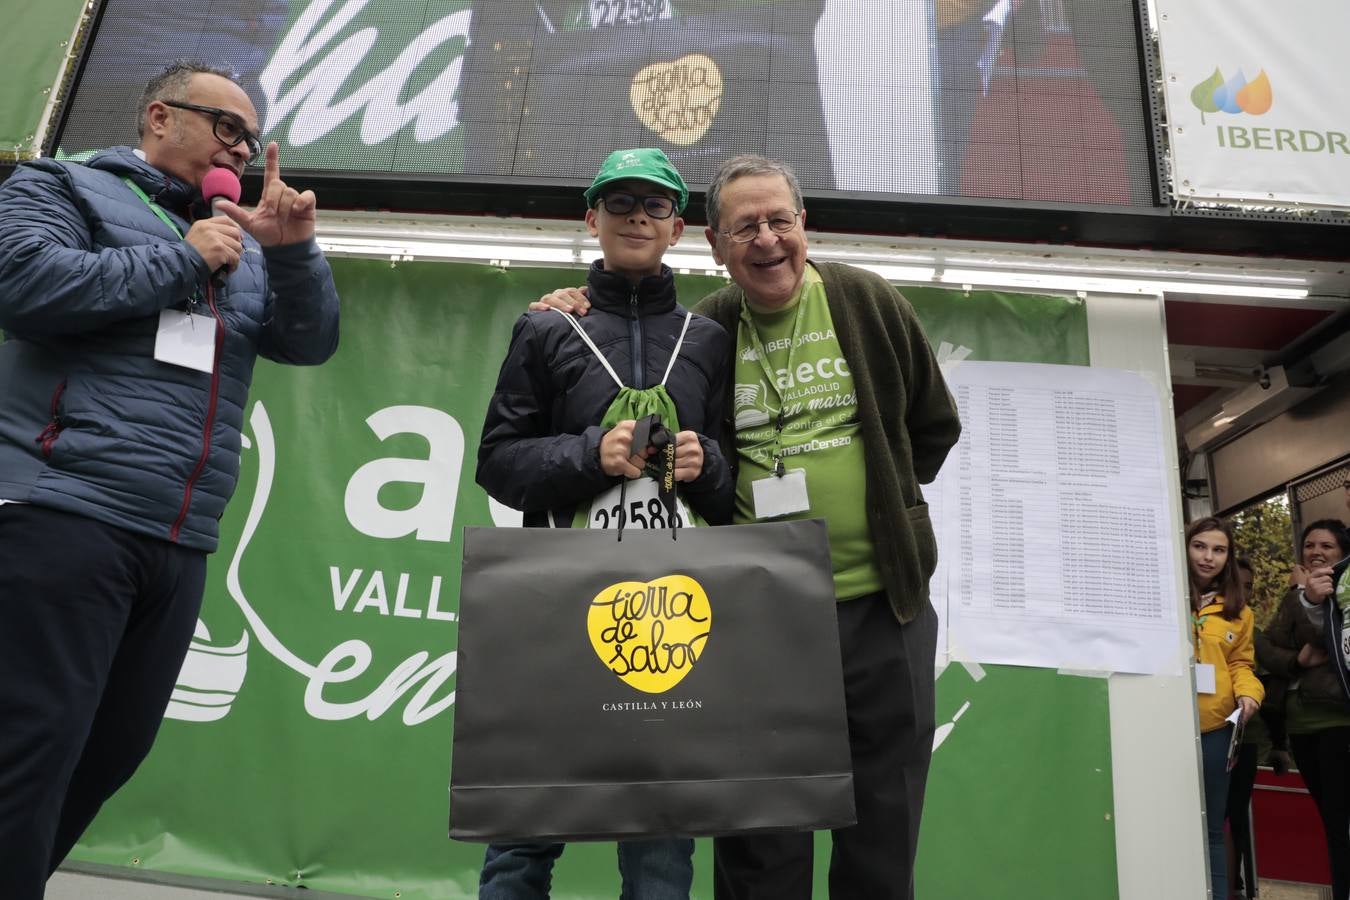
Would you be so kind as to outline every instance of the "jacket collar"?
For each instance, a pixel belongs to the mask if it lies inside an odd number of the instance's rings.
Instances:
[[[1211,592],[1202,595],[1200,605],[1198,610],[1195,611],[1197,616],[1212,608],[1222,611],[1224,603],[1224,598],[1222,594]]]
[[[86,164],[91,168],[108,172],[119,178],[129,178],[159,205],[188,219],[192,219],[193,205],[202,203],[199,191],[182,180],[161,171],[149,164],[130,147],[116,146],[101,151],[89,159]]]
[[[607,271],[603,268],[603,260],[598,259],[592,263],[587,275],[588,297],[593,307],[626,317],[630,312],[634,287],[627,278]],[[659,274],[644,277],[636,286],[639,314],[644,316],[669,312],[676,307],[676,295],[673,271],[663,263]]]

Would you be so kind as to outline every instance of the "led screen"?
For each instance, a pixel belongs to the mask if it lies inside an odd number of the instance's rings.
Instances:
[[[1152,204],[1151,175],[1133,0],[586,0],[492,0],[475,4],[445,0],[107,0],[59,139],[60,152],[70,154],[115,143],[136,144],[134,108],[143,83],[168,60],[189,56],[236,69],[256,102],[265,137],[279,141],[286,166],[342,173],[506,179],[589,179],[610,149],[635,146],[662,146],[692,184],[706,184],[719,163],[733,153],[760,152],[792,163],[806,191],[1045,200],[1069,204]]]

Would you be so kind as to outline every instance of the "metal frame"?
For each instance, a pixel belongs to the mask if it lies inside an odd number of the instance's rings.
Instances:
[[[1342,490],[1340,483],[1350,477],[1350,456],[1346,456],[1287,483],[1286,490],[1289,504],[1292,530],[1291,541],[1295,549],[1295,558],[1298,559],[1298,537],[1301,533],[1305,524],[1301,512],[1303,501],[1313,496],[1321,496],[1333,490]],[[1322,490],[1323,483],[1332,484],[1330,489]]]

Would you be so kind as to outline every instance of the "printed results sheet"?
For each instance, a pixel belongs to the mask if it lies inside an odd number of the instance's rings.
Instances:
[[[935,483],[925,488],[938,537],[940,565],[929,586],[944,626],[939,633],[938,660],[1023,665],[1075,670],[1178,674],[1174,552],[1159,401],[1155,387],[1135,372],[1084,367],[965,361],[946,374],[960,411],[964,431]]]

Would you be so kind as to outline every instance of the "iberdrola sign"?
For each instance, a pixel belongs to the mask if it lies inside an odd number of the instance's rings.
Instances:
[[[1350,67],[1336,37],[1350,24],[1350,7],[1332,0],[1310,0],[1299,5],[1213,0],[1159,0],[1159,37],[1164,70],[1174,186],[1178,199],[1255,201],[1265,205],[1350,206],[1350,102],[1342,92],[1325,90],[1350,76]]]

